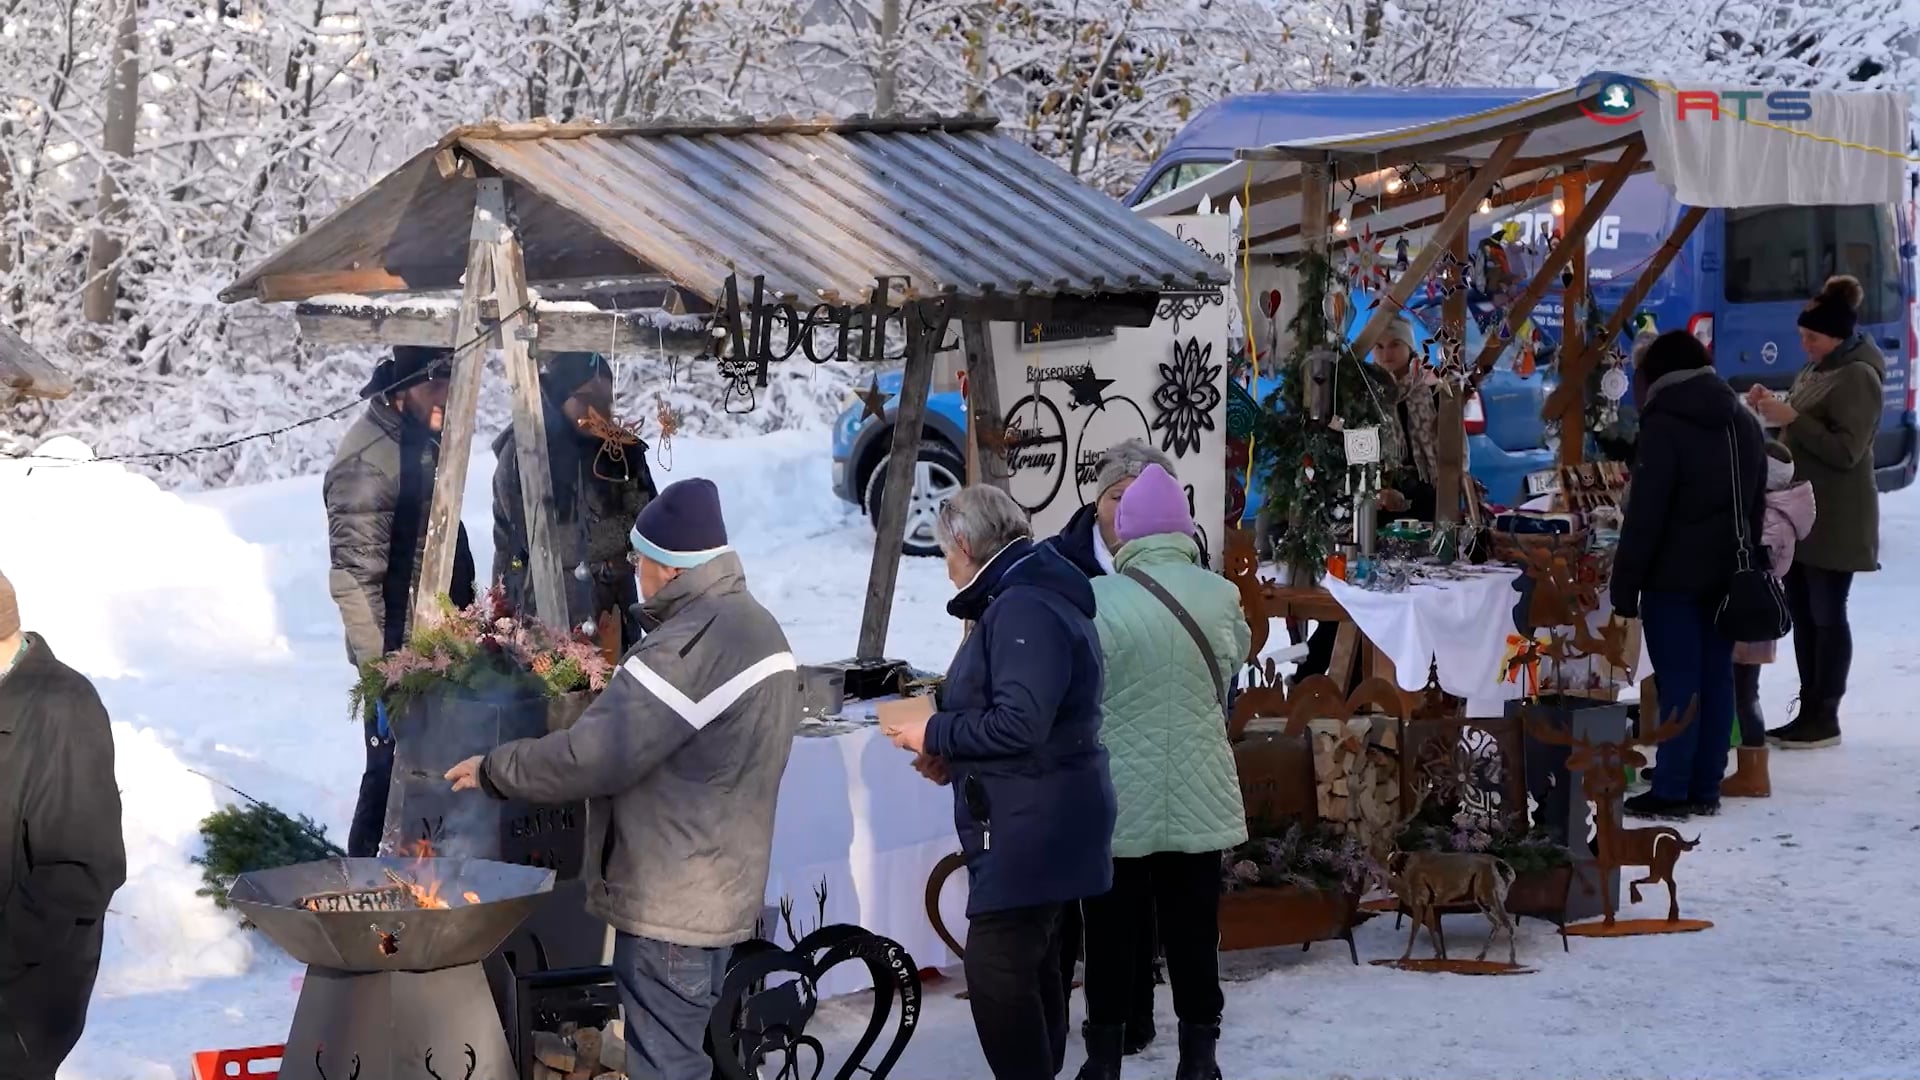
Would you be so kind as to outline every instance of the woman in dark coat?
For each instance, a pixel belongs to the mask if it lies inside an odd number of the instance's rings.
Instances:
[[[942,507],[936,529],[957,594],[947,607],[952,616],[974,624],[950,665],[934,711],[924,719],[882,725],[896,745],[918,752],[917,769],[954,789],[956,827],[969,875],[968,938],[965,962],[970,1004],[985,1056],[995,1080],[1051,1080],[1063,1067],[1068,1031],[1059,960],[1062,905],[1107,893],[1112,885],[1111,840],[1117,805],[1100,736],[1103,664],[1089,579],[1054,548],[1031,540],[1025,514],[1008,494],[990,486],[964,488]]]
[[[101,956],[107,907],[126,875],[120,799],[114,772],[114,748],[107,714],[88,680],[59,661],[41,637],[22,633],[12,586],[0,575],[0,1076],[10,1080],[49,1080],[81,1036]]]
[[[1783,401],[1759,386],[1749,391],[1749,401],[1792,454],[1798,479],[1811,482],[1817,512],[1812,530],[1798,545],[1784,584],[1794,625],[1794,652],[1800,680],[1800,713],[1786,725],[1768,732],[1769,742],[1783,749],[1815,749],[1840,743],[1839,706],[1844,695],[1853,652],[1847,604],[1854,573],[1878,570],[1878,499],[1872,450],[1882,411],[1886,362],[1871,338],[1856,328],[1864,290],[1854,277],[1832,277],[1798,317],[1800,339],[1809,359]]]
[[[600,435],[589,433],[590,417],[612,418],[614,382],[610,366],[600,354],[585,352],[553,353],[541,378],[555,519],[552,532],[569,592],[565,612],[555,613],[532,591],[529,551],[514,432],[510,426],[493,444],[497,459],[494,481],[495,550],[492,581],[503,584],[509,603],[518,611],[578,627],[611,612],[618,614],[623,654],[639,641],[634,607],[640,600],[628,558],[628,533],[637,515],[657,493],[646,460],[647,444],[637,442],[618,447],[617,455]]]
[[[1766,470],[1763,431],[1717,371],[1705,346],[1685,331],[1672,331],[1651,341],[1638,365],[1644,388],[1637,450],[1610,590],[1614,611],[1623,617],[1640,617],[1658,686],[1663,720],[1671,720],[1698,698],[1697,717],[1684,731],[1660,745],[1651,790],[1626,801],[1626,811],[1639,816],[1676,817],[1717,812],[1735,713],[1733,643],[1715,627],[1714,614],[1728,591],[1736,562],[1736,514],[1757,546],[1760,539]]]

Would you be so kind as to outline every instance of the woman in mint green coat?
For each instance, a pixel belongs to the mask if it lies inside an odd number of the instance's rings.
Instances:
[[[1202,565],[1183,489],[1162,467],[1152,464],[1128,487],[1117,507],[1115,573],[1094,579],[1096,622],[1106,667],[1102,728],[1119,810],[1113,838],[1114,886],[1108,894],[1085,900],[1088,1059],[1079,1080],[1116,1080],[1120,1076],[1125,1022],[1138,975],[1131,944],[1147,933],[1149,920],[1156,918],[1179,1025],[1178,1080],[1218,1080],[1215,1052],[1224,1000],[1218,980],[1218,907],[1221,888],[1221,852],[1247,839],[1242,798],[1225,728],[1224,685],[1245,661],[1251,638],[1235,586]]]

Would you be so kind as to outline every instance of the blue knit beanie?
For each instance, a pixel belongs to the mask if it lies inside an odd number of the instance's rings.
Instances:
[[[695,567],[731,550],[716,486],[706,478],[690,478],[668,485],[639,513],[630,535],[633,549],[644,557],[666,566],[684,569]]]

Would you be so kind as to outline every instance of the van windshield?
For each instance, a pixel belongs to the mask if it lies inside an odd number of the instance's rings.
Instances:
[[[1857,277],[1866,294],[1860,314],[1862,322],[1881,323],[1899,320],[1902,301],[1896,245],[1897,237],[1890,207],[1882,205],[1852,205],[1844,206],[1788,206],[1726,210],[1726,246],[1725,297],[1731,303],[1804,302],[1816,294],[1829,276],[1841,273]]]

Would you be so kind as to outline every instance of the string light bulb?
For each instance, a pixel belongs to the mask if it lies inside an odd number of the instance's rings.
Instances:
[[[1334,226],[1334,231],[1336,234],[1343,235],[1347,233],[1349,228],[1349,220],[1345,217],[1341,217],[1336,222]]]
[[[1387,194],[1396,194],[1401,191],[1404,186],[1403,181],[1396,175],[1385,182],[1384,189]]]
[[[1478,213],[1483,214],[1491,214],[1493,207],[1490,198],[1483,198],[1478,207]]]
[[[1566,209],[1564,199],[1556,198],[1552,201],[1550,209],[1553,215],[1557,217],[1564,215]]]

